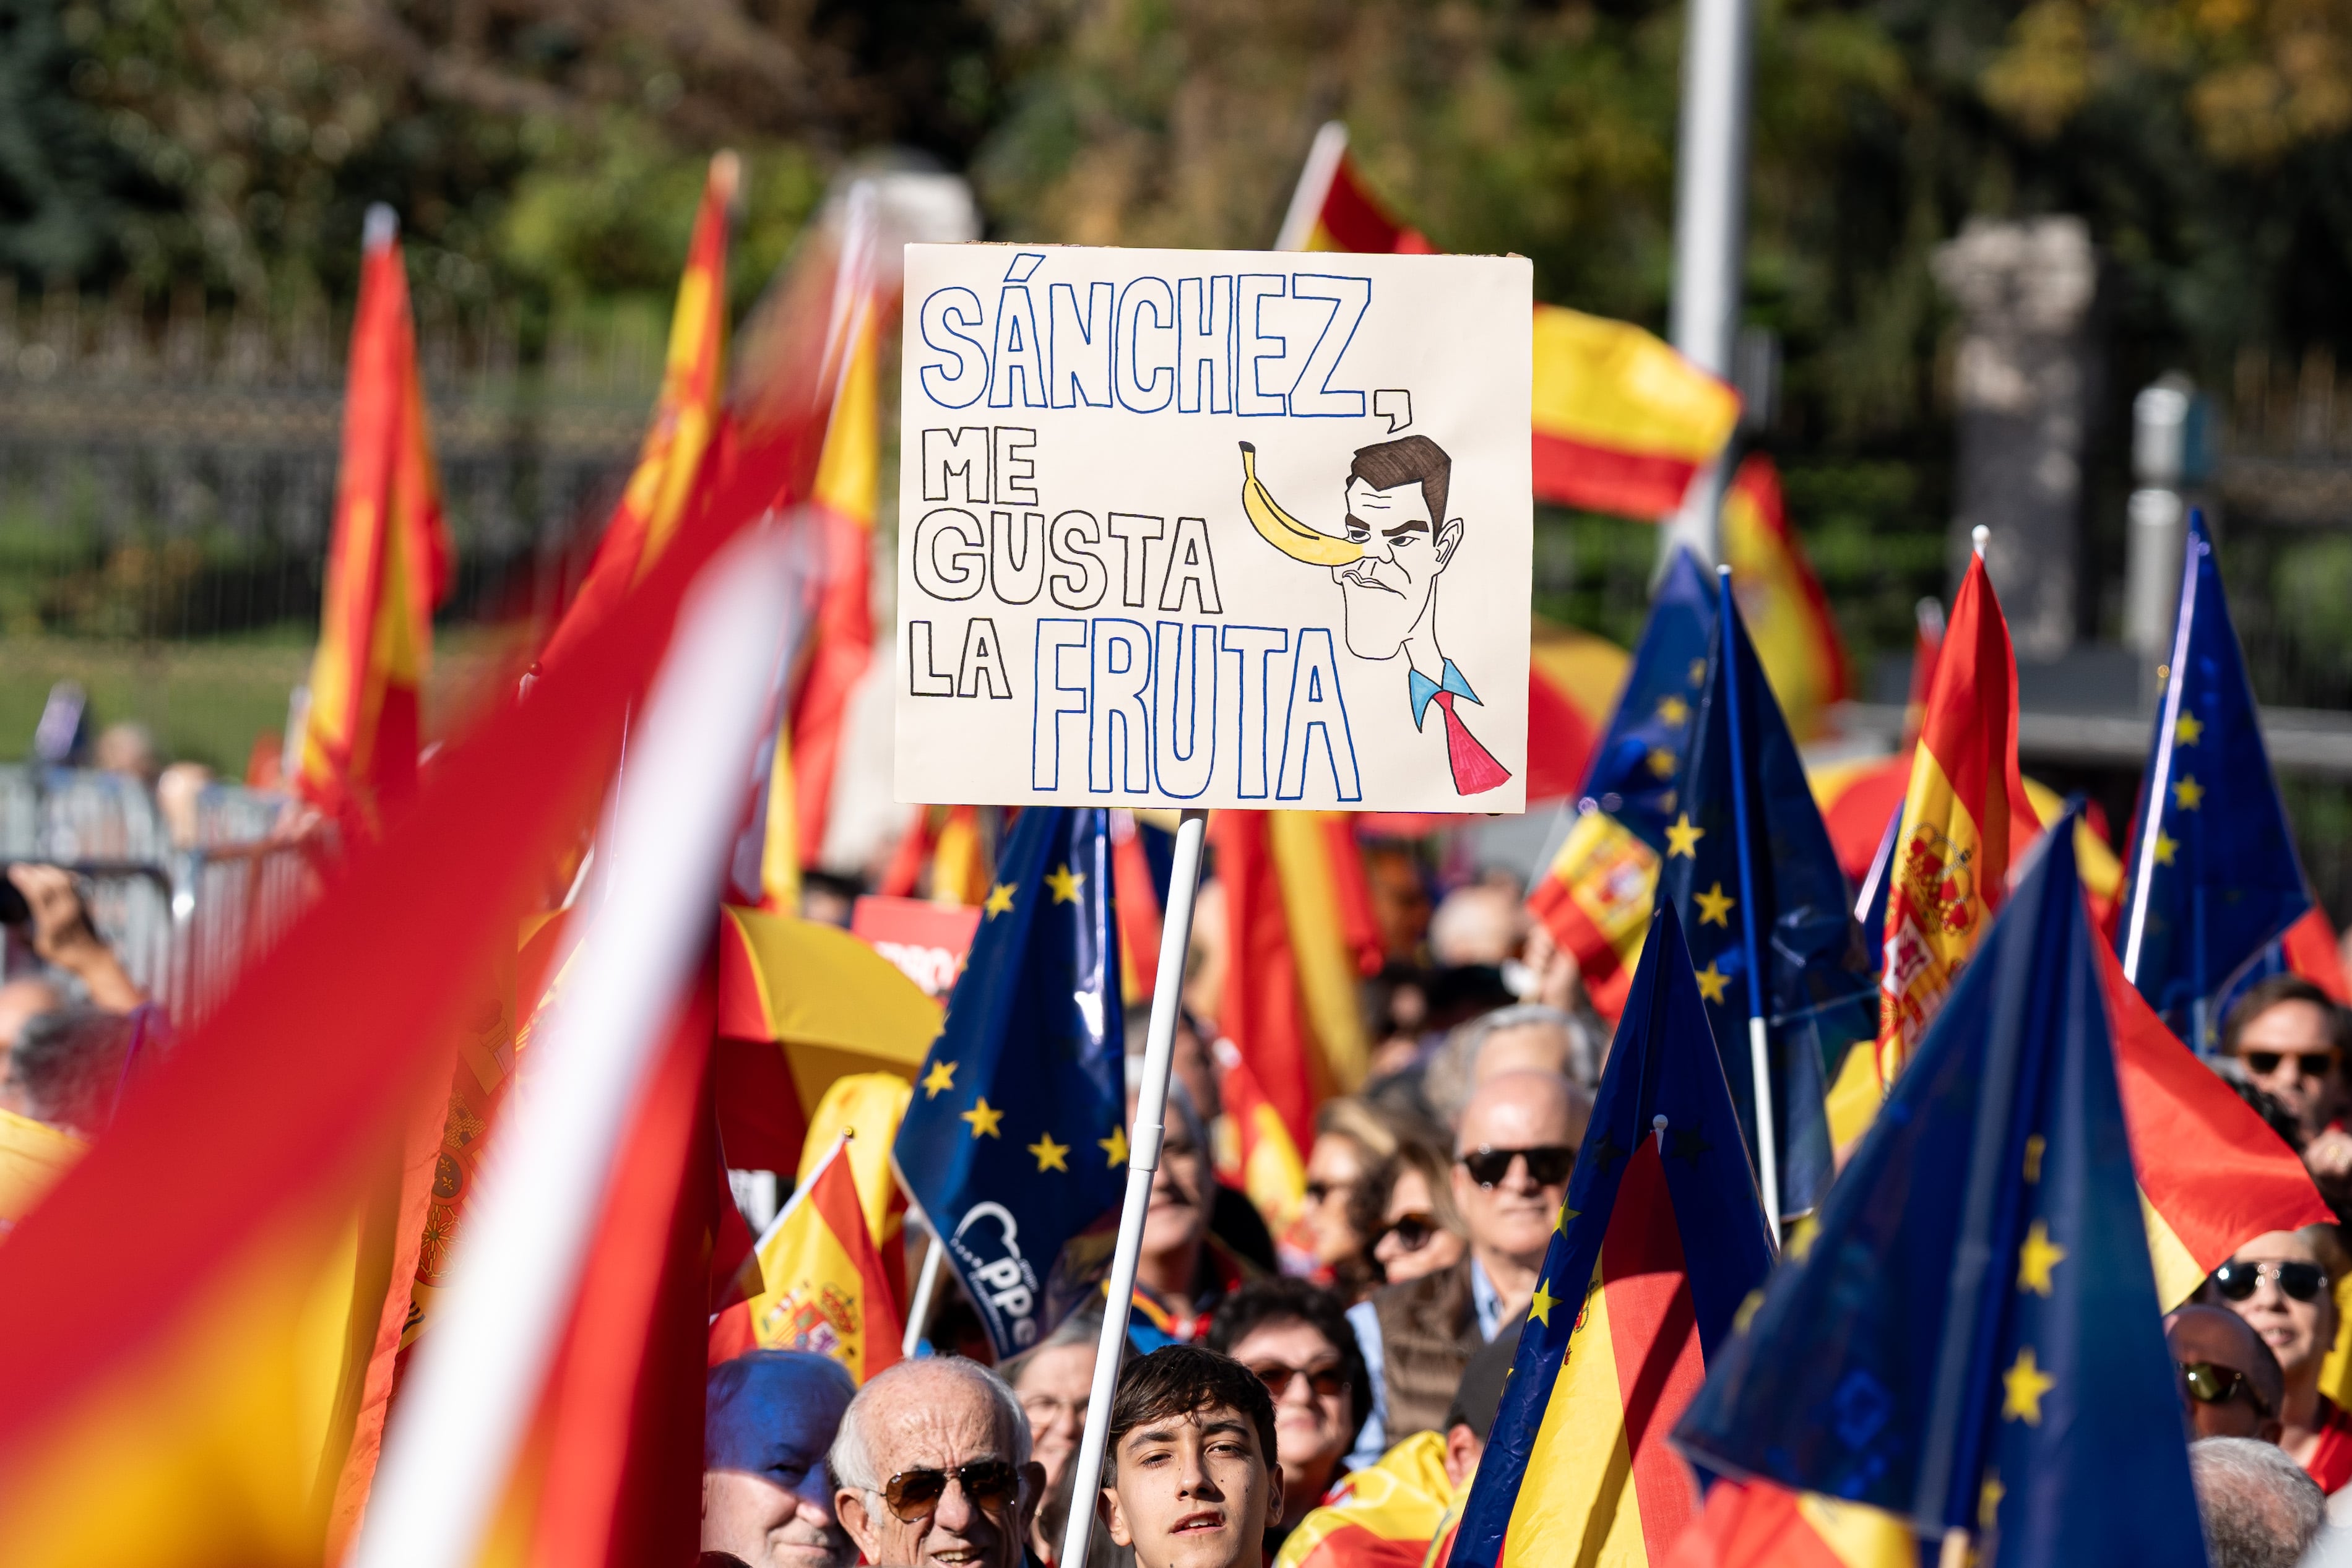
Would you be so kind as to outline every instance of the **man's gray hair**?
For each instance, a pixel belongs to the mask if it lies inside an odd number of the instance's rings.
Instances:
[[[1425,1078],[1425,1093],[1443,1120],[1449,1124],[1457,1117],[1475,1086],[1477,1058],[1493,1035],[1507,1030],[1530,1027],[1556,1028],[1566,1036],[1570,1049],[1562,1075],[1588,1090],[1598,1082],[1600,1060],[1591,1031],[1574,1013],[1544,1004],[1524,1003],[1496,1009],[1455,1027],[1433,1056]]]
[[[1013,1464],[1027,1465],[1032,1456],[1032,1437],[1026,1416],[1010,1386],[992,1369],[971,1360],[952,1356],[929,1356],[898,1362],[865,1383],[845,1409],[827,1458],[827,1469],[837,1486],[878,1493],[887,1478],[877,1472],[864,1427],[865,1416],[877,1391],[908,1376],[946,1375],[983,1390],[996,1403],[1001,1419],[1013,1432]]]
[[[2294,1568],[2326,1526],[2326,1501],[2316,1483],[2278,1446],[2251,1438],[2219,1437],[2201,1439],[2189,1446],[2191,1469],[2212,1568]]]

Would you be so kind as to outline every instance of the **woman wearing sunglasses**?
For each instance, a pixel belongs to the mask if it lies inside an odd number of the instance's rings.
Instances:
[[[1452,1200],[1449,1159],[1439,1147],[1416,1138],[1406,1138],[1360,1188],[1352,1214],[1357,1230],[1371,1239],[1370,1250],[1385,1283],[1401,1283],[1450,1268],[1463,1257],[1467,1244],[1465,1225]]]
[[[1329,1291],[1296,1278],[1279,1277],[1246,1282],[1221,1303],[1207,1331],[1205,1345],[1243,1364],[1263,1382],[1273,1399],[1282,1489],[1280,1517],[1269,1518],[1265,1545],[1269,1562],[1286,1532],[1317,1506],[1344,1472],[1343,1462],[1370,1406],[1370,1375],[1339,1299]]]
[[[2318,1390],[2321,1367],[2336,1336],[2337,1311],[2331,1286],[2345,1271],[2343,1251],[2331,1227],[2317,1225],[2293,1231],[2270,1232],[2245,1244],[2210,1276],[2204,1289],[2207,1301],[2232,1310],[2252,1328],[2276,1358],[2284,1381],[2284,1396],[2278,1413],[2283,1430],[2278,1444],[2330,1495],[2352,1484],[2352,1417]]]

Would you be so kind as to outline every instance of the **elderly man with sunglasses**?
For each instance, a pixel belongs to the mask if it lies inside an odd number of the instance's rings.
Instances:
[[[1370,1375],[1374,1406],[1348,1463],[1352,1469],[1374,1462],[1387,1446],[1419,1430],[1439,1430],[1472,1354],[1526,1312],[1591,1113],[1591,1101],[1582,1089],[1557,1072],[1525,1071],[1501,1073],[1478,1085],[1464,1106],[1456,1125],[1450,1186],[1468,1233],[1468,1253],[1452,1267],[1379,1291],[1348,1313]]]
[[[2344,1272],[2345,1258],[2331,1226],[2315,1225],[2297,1230],[2268,1233],[2244,1244],[2209,1278],[2202,1295],[2209,1303],[2227,1307],[2246,1321],[2275,1356],[2285,1385],[2278,1414],[2282,1429],[2278,1444],[2329,1495],[2352,1486],[2352,1418],[2318,1389],[2321,1368],[2336,1334],[2337,1312],[2331,1284]]]
[[[835,1484],[835,1512],[867,1563],[903,1568],[1016,1568],[1045,1489],[1042,1467],[1032,1460],[1029,1427],[1017,1396],[993,1372],[969,1360],[941,1357],[900,1362],[866,1382],[845,1412],[827,1463]]]

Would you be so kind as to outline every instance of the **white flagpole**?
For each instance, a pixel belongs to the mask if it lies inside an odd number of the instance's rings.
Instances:
[[[352,1568],[470,1568],[488,1533],[583,1265],[596,1211],[628,1111],[658,1051],[664,1018],[703,945],[782,634],[791,614],[788,559],[782,531],[769,528],[735,542],[705,569],[687,601],[637,732],[644,740],[607,808],[590,925],[572,981],[560,995],[483,1176],[479,1200],[460,1239],[449,1299],[422,1346],[408,1394],[394,1415]]]
[[[1345,124],[1334,120],[1319,127],[1273,248],[1277,251],[1304,251],[1349,141]]]
[[[1146,1212],[1161,1147],[1175,1031],[1202,856],[1207,812],[1188,809],[1181,813],[1176,837],[1167,915],[1164,921],[1139,1096],[1129,1155],[1129,1176],[1084,1432],[1059,1568],[1086,1568],[1104,1462],[1108,1429],[1131,1306]]]
[[[926,1329],[936,1292],[943,1261],[943,1249],[937,1236],[933,1234],[929,1239],[910,1305],[902,1342],[902,1357],[911,1358],[916,1354]]]

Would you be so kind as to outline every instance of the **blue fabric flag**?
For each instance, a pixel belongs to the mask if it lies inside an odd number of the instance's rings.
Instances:
[[[1666,846],[1664,833],[1676,810],[1678,767],[1702,684],[1717,612],[1712,584],[1689,551],[1677,549],[1658,587],[1619,701],[1591,764],[1582,796],[1661,853]]]
[[[894,1145],[894,1160],[912,1202],[977,1305],[1000,1359],[1034,1346],[1076,1300],[1110,1249],[1126,1177],[1123,1015],[1108,813],[1100,809],[1027,808],[1014,824],[971,952]]]
[[[2201,511],[2191,511],[2175,638],[2126,867],[2125,914],[2117,933],[2126,973],[2173,1030],[2201,1051],[2212,1051],[2219,1010],[2208,1006],[2236,972],[2311,907],[2289,824],[2269,763],[2253,697]]]
[[[1772,1266],[1767,1227],[1674,907],[1656,908],[1576,1166],[1450,1559],[1453,1568],[1622,1560],[1609,1543],[1652,1535],[1648,1562],[1661,1563],[1672,1524],[1690,1508],[1688,1479],[1663,1445],[1676,1404],[1690,1397],[1697,1368],[1689,1366],[1690,1336],[1707,1364],[1731,1338],[1736,1314]],[[1573,1357],[1583,1375],[1566,1378]]]
[[[1978,1532],[1976,1561],[1991,1568],[2201,1568],[2205,1559],[2173,1366],[2165,1343],[2088,922],[2077,873],[2071,816],[2042,837],[2030,865],[1825,1204],[1815,1231],[1790,1252],[1675,1432],[1677,1446],[1708,1469],[1829,1495],[1907,1517],[1931,1541],[1956,1526]]]
[[[1749,1038],[1748,921],[1765,980],[1760,1008],[1767,1023],[1781,1217],[1816,1207],[1832,1175],[1832,1154],[1823,1104],[1827,1075],[1853,1041],[1875,1035],[1878,984],[1853,911],[1854,902],[1811,790],[1800,754],[1732,601],[1727,615],[1719,614],[1681,773],[1682,802],[1666,829],[1659,895],[1675,905],[1752,1158],[1759,1151]]]

